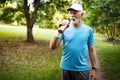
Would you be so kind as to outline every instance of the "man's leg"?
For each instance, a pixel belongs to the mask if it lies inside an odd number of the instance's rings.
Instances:
[[[71,71],[67,70],[61,69],[61,80],[74,80],[72,78]]]
[[[73,80],[89,80],[89,71],[72,71],[72,73],[71,73],[74,77],[75,79]]]

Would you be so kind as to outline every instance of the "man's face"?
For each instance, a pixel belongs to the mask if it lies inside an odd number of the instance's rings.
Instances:
[[[71,19],[73,24],[75,24],[79,22],[80,22],[80,20],[82,16],[82,12],[74,10],[70,10],[69,12],[70,16]]]

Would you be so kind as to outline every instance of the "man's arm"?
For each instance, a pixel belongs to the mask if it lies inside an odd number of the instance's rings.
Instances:
[[[62,34],[66,28],[67,28],[70,22],[70,19],[67,20],[64,20],[58,24],[58,30],[55,35],[51,40],[49,45],[49,48],[52,50],[53,49],[57,48],[60,43],[60,41],[58,37],[60,36],[60,34]],[[61,28],[63,31],[61,32]],[[59,33],[58,31],[60,31]],[[63,26],[63,27],[62,27]],[[60,33],[61,32],[61,33]]]
[[[89,52],[92,66],[92,69],[90,75],[90,80],[96,80],[96,69],[97,71],[96,66],[96,53],[94,45],[89,45],[88,48],[89,48]]]
[[[89,45],[89,50],[90,54],[89,52],[91,59],[92,67],[95,67],[96,69],[96,51],[94,45]]]
[[[58,37],[59,37],[60,33],[57,32],[53,38],[51,40],[49,44],[49,47],[51,50],[57,48],[60,43],[60,41]]]

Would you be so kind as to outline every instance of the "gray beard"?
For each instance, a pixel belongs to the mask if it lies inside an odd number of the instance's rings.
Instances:
[[[78,19],[74,18],[74,21],[72,18],[71,23],[74,25],[80,22],[81,19],[80,18]]]

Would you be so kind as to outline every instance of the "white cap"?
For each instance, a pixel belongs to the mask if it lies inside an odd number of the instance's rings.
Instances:
[[[80,4],[72,4],[72,6],[71,7],[67,9],[67,11],[74,10],[79,11],[83,11],[82,5]]]

